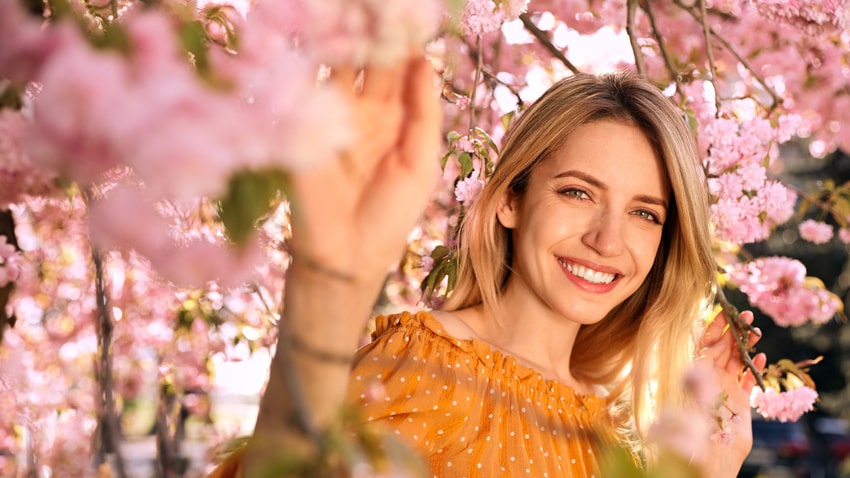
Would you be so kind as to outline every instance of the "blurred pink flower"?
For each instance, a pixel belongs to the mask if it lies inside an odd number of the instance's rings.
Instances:
[[[718,390],[720,390],[719,378],[715,369],[711,362],[705,359],[701,359],[692,363],[685,374],[684,384],[689,396],[693,398],[701,409],[708,411],[714,411],[717,405],[718,395]]]
[[[663,450],[669,450],[687,460],[701,461],[706,457],[710,442],[711,430],[711,424],[709,419],[699,414],[694,414],[692,410],[686,410],[682,408],[666,408],[661,410],[655,423],[651,425],[647,434],[647,440]]]
[[[149,257],[157,272],[177,286],[183,288],[198,288],[206,286],[210,281],[216,281],[223,286],[228,287],[238,286],[251,278],[256,267],[261,264],[264,258],[262,249],[256,240],[248,241],[239,248],[220,242],[211,242],[204,240],[197,240],[181,246],[172,243],[167,247],[159,249]]]
[[[817,392],[809,387],[804,386],[781,392],[769,386],[764,392],[760,387],[754,387],[751,396],[751,404],[760,414],[766,418],[778,420],[782,422],[795,421],[804,413],[813,409],[814,404],[818,397]]]
[[[308,54],[322,63],[332,65],[347,64],[352,65],[387,64],[406,56],[412,46],[422,45],[436,33],[441,13],[442,2],[438,0],[327,0],[320,2],[308,0],[288,0],[281,2],[263,0],[256,3],[248,18],[249,24],[254,24],[258,18],[279,32],[292,34]]]
[[[845,29],[848,24],[848,16],[846,0],[752,0],[760,13],[770,20],[779,20],[795,27],[807,34],[813,36]]]
[[[484,181],[479,178],[479,174],[477,170],[475,170],[467,177],[458,182],[455,188],[455,196],[458,201],[462,203],[464,207],[470,207],[475,201],[483,189]]]
[[[470,0],[465,3],[461,20],[461,30],[464,35],[481,35],[498,30],[506,18],[504,12],[496,7],[493,0]]]
[[[725,445],[729,445],[734,442],[735,436],[733,432],[726,427],[717,429],[711,436],[711,440],[719,444]]]
[[[4,208],[10,204],[21,201],[25,195],[45,195],[59,190],[53,183],[56,177],[53,171],[33,164],[25,146],[26,137],[30,124],[22,112],[3,108],[0,112],[0,208]]]
[[[168,222],[155,210],[152,198],[142,190],[136,187],[124,186],[117,186],[104,197],[92,201],[89,208],[88,217],[91,237],[94,243],[105,249],[134,249],[144,256],[154,255],[159,250],[165,247],[170,242]]]
[[[42,87],[34,101],[34,123],[28,143],[34,162],[67,174],[74,180],[84,184],[95,182],[108,170],[118,165],[127,144],[137,141],[122,128],[129,120],[125,115],[119,121],[116,112],[126,112],[128,93],[131,89],[129,72],[118,52],[95,52],[77,35],[68,38],[60,54],[53,55],[44,66],[40,79]],[[139,136],[140,131],[131,131],[131,135]]]
[[[434,263],[434,258],[429,255],[424,255],[421,259],[421,267],[425,272],[429,272],[433,269]]]
[[[4,77],[16,83],[22,83],[35,79],[46,61],[50,57],[68,41],[73,41],[77,33],[72,25],[62,24],[54,28],[42,29],[43,20],[24,11],[22,7],[22,2],[10,0],[1,0],[0,5],[0,46],[0,77]]]
[[[802,222],[799,226],[800,237],[816,244],[823,244],[828,242],[832,239],[834,232],[833,227],[825,223],[815,220],[809,219]]]
[[[17,251],[13,245],[7,243],[7,237],[0,234],[0,288],[8,284],[8,283],[16,281],[20,274],[21,262],[23,260],[21,254]]]
[[[841,241],[842,242],[846,244],[850,243],[850,228],[841,228],[838,232],[838,236]]]

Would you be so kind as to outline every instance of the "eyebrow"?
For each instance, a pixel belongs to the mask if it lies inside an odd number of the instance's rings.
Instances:
[[[596,177],[582,171],[574,170],[568,170],[555,175],[555,178],[575,177],[596,187],[603,190],[608,190],[608,186]],[[668,202],[656,196],[642,194],[635,196],[635,199],[641,202],[661,206],[668,209]]]

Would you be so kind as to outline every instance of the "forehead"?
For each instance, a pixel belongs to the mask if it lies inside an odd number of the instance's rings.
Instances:
[[[533,175],[549,177],[576,170],[590,175],[600,180],[607,185],[622,187],[656,193],[666,198],[669,194],[669,183],[665,166],[653,143],[642,129],[629,122],[605,119],[587,123],[579,127],[565,138],[559,148],[540,162]]]

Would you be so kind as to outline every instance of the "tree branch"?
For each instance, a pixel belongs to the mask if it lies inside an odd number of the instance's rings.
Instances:
[[[93,245],[91,253],[95,271],[95,284],[96,294],[98,359],[95,372],[98,389],[98,396],[96,402],[98,406],[98,435],[99,444],[96,457],[97,465],[104,463],[108,454],[114,457],[114,471],[119,478],[127,478],[124,461],[120,448],[121,432],[119,427],[113,391],[114,387],[112,371],[112,345],[113,325],[111,315],[108,308],[108,299],[105,291],[102,258],[100,251]]]
[[[754,69],[751,64],[738,53],[727,40],[717,33],[714,29],[709,26],[708,28],[711,35],[721,43],[736,59],[740,63],[751,73],[756,80],[772,98],[772,103],[767,110],[772,111],[777,107],[782,104],[782,99],[767,83],[763,76]],[[701,15],[694,11],[693,7],[684,5],[681,0],[672,0],[676,5],[690,14],[696,22],[703,23]]]
[[[649,19],[653,35],[657,43],[666,67],[672,78],[676,86],[676,92],[680,97],[684,97],[681,81],[681,74],[675,67],[672,59],[667,49],[662,35],[658,28],[654,14],[650,6],[650,2],[645,2],[641,5]]]
[[[524,26],[550,53],[564,64],[569,70],[575,74],[580,73],[580,70],[566,58],[562,51],[557,48],[546,33],[538,28],[533,22],[527,12],[519,16]]]
[[[627,22],[626,29],[630,42],[637,70],[640,75],[645,76],[646,74],[646,67],[644,57],[639,45],[635,28],[635,17],[638,5],[638,0],[628,0],[627,5]]]
[[[478,34],[476,41],[476,66],[474,79],[470,94],[469,117],[468,134],[471,134],[475,125],[475,116],[476,106],[477,88],[480,81],[483,68],[483,50],[481,36]]]
[[[750,370],[760,388],[765,391],[765,385],[760,372],[753,362],[750,354],[751,350],[749,344],[749,333],[755,331],[754,327],[741,319],[738,309],[730,302],[723,291],[722,287],[718,284],[716,287],[716,297],[722,308],[725,313],[724,315],[732,331],[742,359],[746,368]]]
[[[721,106],[720,97],[716,82],[717,77],[716,72],[716,67],[711,40],[710,28],[707,21],[706,4],[705,0],[698,0],[701,11],[701,23],[703,30],[706,52],[709,64],[710,76],[710,81],[715,92],[714,98],[716,111],[714,116],[719,117],[721,110]]]

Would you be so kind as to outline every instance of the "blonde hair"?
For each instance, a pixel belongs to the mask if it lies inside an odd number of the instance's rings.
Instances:
[[[498,164],[476,203],[471,207],[462,224],[459,239],[459,265],[457,283],[442,309],[451,311],[480,304],[491,310],[498,307],[500,292],[511,272],[511,233],[498,222],[496,210],[504,194],[524,194],[533,167],[561,147],[564,138],[581,125],[598,120],[614,120],[637,126],[646,134],[665,166],[672,191],[671,204],[654,264],[642,286],[598,323],[581,326],[571,357],[572,372],[577,378],[607,387],[611,404],[627,404],[637,432],[642,437],[663,402],[682,402],[682,375],[691,357],[694,332],[710,296],[715,264],[711,249],[708,210],[708,195],[693,136],[682,113],[655,86],[633,73],[622,72],[603,76],[580,74],[559,81],[518,118],[506,135]]]

